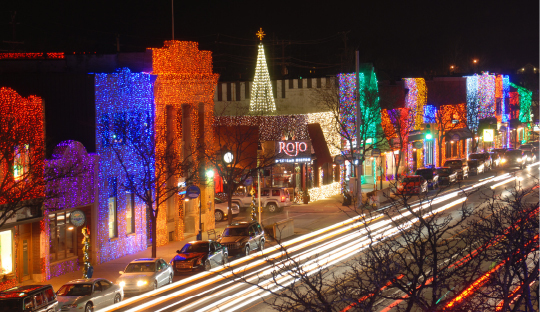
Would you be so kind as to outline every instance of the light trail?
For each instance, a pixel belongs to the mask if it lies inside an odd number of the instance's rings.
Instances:
[[[513,177],[511,178],[510,178],[506,180],[493,185],[489,188],[494,189],[509,182],[518,180],[518,178],[517,177]]]

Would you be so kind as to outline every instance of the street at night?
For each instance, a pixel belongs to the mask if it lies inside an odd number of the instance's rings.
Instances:
[[[295,2],[279,0],[255,4],[245,1],[97,1],[87,3],[59,0],[33,3],[23,0],[3,4],[0,16],[0,312],[193,312],[539,312],[540,113],[539,96],[539,2],[461,1]]]

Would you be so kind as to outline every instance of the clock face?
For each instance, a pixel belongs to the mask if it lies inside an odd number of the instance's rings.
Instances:
[[[74,210],[76,211],[71,212],[70,217],[70,222],[76,227],[83,226],[86,220],[84,212],[83,212],[79,210]]]
[[[233,159],[233,154],[231,152],[227,152],[227,154],[226,152],[223,158],[226,163],[231,163]]]

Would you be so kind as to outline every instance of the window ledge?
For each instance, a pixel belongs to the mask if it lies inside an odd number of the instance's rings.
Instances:
[[[73,260],[78,259],[78,256],[73,256],[60,260],[53,262],[50,263],[49,266],[53,266],[64,262]]]
[[[136,235],[135,231],[134,233],[130,233],[125,236],[127,237],[136,236]]]
[[[113,242],[119,239],[117,238],[119,237],[115,237],[113,238],[109,238],[109,242]]]

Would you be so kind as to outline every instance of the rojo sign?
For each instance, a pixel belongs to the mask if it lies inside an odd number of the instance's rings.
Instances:
[[[297,140],[295,141],[277,141],[275,144],[275,148],[276,162],[311,162],[311,140]]]

